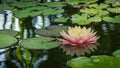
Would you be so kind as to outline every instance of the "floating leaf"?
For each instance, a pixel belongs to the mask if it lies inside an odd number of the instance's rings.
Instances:
[[[96,2],[98,0],[64,0],[69,4],[73,4],[78,5],[79,3],[83,3],[88,4]]]
[[[19,18],[25,18],[29,16],[29,12],[31,11],[28,10],[20,10],[14,13],[15,18],[16,17]]]
[[[1,13],[5,10],[10,10],[14,8],[12,7],[11,7],[8,5],[6,5],[0,4],[1,9],[0,7],[0,13]]]
[[[118,23],[120,23],[120,16],[115,16],[114,18],[112,17],[104,17],[103,20],[107,22]]]
[[[120,0],[105,0],[105,3],[109,3],[107,4],[113,3],[120,2]]]
[[[68,64],[69,64],[71,68],[119,68],[120,66],[120,60],[114,57],[110,56],[93,56],[89,58],[85,57],[81,57],[73,59],[69,61],[68,60]]]
[[[72,19],[72,23],[76,23],[80,25],[86,25],[91,23],[92,22],[87,19],[88,17],[88,15],[86,14],[81,15],[75,14],[73,15],[71,21]]]
[[[34,12],[30,12],[29,15],[29,16],[34,17],[42,14],[44,12],[38,11],[32,11]]]
[[[40,15],[44,12],[40,11],[31,11],[26,9],[24,10],[20,10],[14,13],[14,16],[18,18],[27,18],[29,16],[33,17],[36,16]]]
[[[88,19],[90,22],[100,22],[102,20],[101,17],[100,17],[94,16],[96,17],[92,17]]]
[[[107,22],[113,22],[115,20],[111,17],[104,17],[103,20]]]
[[[117,50],[113,52],[113,56],[119,59],[120,59],[120,50]]]
[[[48,7],[42,6],[34,6],[32,7],[26,8],[26,10],[33,11],[41,11],[45,9],[48,9]]]
[[[89,16],[94,16],[95,15],[101,17],[102,17],[106,16],[110,13],[104,10],[97,9],[91,8],[84,8],[86,9],[81,9],[80,12],[87,14],[91,15]]]
[[[115,7],[119,7],[120,6],[120,2],[116,2],[111,4],[113,5],[111,6]]]
[[[5,48],[15,45],[17,43],[17,39],[12,36],[6,35],[0,35],[0,48]]]
[[[68,27],[69,26],[61,26],[57,25],[53,25],[49,27],[48,26],[45,30],[45,28],[36,30],[36,32],[35,33],[39,35],[46,36],[59,37],[61,36],[60,33],[62,30],[67,31]]]
[[[58,9],[60,10],[54,9],[48,8],[50,9],[47,9],[43,10],[43,15],[54,15],[59,14],[64,12],[64,9]]]
[[[91,16],[92,16],[98,13],[98,11],[96,9],[90,8],[91,9],[87,8],[83,8],[85,9],[81,9],[80,12],[88,14]]]
[[[97,9],[104,9],[108,7],[109,5],[102,3],[101,4],[97,5],[99,4],[91,4],[89,7]]]
[[[21,40],[23,41],[19,44],[25,48],[30,49],[49,49],[54,48],[59,46],[57,42],[55,42],[51,41],[55,39],[48,37],[40,37],[38,38],[31,38],[23,40]]]
[[[62,17],[58,17],[60,18],[56,18],[55,21],[56,22],[67,22],[68,18]]]
[[[41,5],[47,6],[50,7],[57,7],[62,6],[66,6],[66,3],[64,2],[48,2],[44,3],[39,4]]]
[[[0,35],[4,35],[17,36],[18,34],[18,32],[10,29],[2,29],[4,30],[0,30]]]
[[[115,13],[120,13],[120,7],[115,7],[117,8],[110,8],[106,9],[110,12]]]
[[[33,2],[14,2],[9,5],[11,6],[21,8],[31,7],[37,5],[37,3]]]
[[[104,10],[98,10],[98,13],[94,16],[103,17],[109,16],[109,12]]]

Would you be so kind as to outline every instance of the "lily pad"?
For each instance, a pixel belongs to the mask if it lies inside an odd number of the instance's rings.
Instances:
[[[26,10],[33,11],[41,11],[45,9],[48,9],[48,7],[42,6],[34,6],[32,7],[26,8]]]
[[[53,41],[55,39],[48,37],[40,37],[38,38],[31,38],[23,40],[20,42],[20,45],[24,47],[24,48],[31,49],[49,49],[54,48],[59,46],[57,42]]]
[[[89,58],[85,57],[81,57],[73,59],[69,61],[68,62],[69,66],[72,68],[119,68],[120,66],[120,60],[114,57],[110,56],[93,56]],[[107,61],[107,62],[106,63],[106,61]]]
[[[93,3],[99,0],[65,0],[68,4],[77,5],[80,3],[83,3],[88,4]]]
[[[27,18],[29,16],[33,17],[36,16],[40,15],[44,12],[40,11],[31,11],[26,9],[24,10],[20,10],[14,13],[14,16],[18,18]]]
[[[92,22],[87,19],[88,17],[88,15],[86,14],[81,15],[75,14],[73,15],[71,21],[72,19],[72,23],[75,23],[81,25],[87,25],[91,23]]]
[[[55,21],[56,22],[67,22],[68,18],[62,17],[58,17],[60,18],[56,18]]]
[[[111,4],[112,3],[120,2],[120,0],[105,0],[105,3]]]
[[[88,14],[91,16],[92,16],[98,13],[99,12],[95,9],[93,8],[83,8],[85,9],[81,9],[80,12]]]
[[[12,36],[6,35],[0,35],[0,48],[5,48],[15,45],[17,43],[17,39]]]
[[[104,9],[108,7],[109,5],[102,3],[101,4],[97,5],[99,4],[91,4],[89,7],[97,9]]]
[[[55,7],[66,6],[66,3],[64,2],[45,2],[47,3],[43,3],[39,4],[41,5],[49,7]]]
[[[37,3],[33,2],[14,2],[9,4],[11,5],[9,6],[21,8],[31,7],[37,5]]]
[[[11,7],[8,5],[6,5],[0,4],[1,9],[0,7],[0,13],[1,13],[5,10],[10,10],[14,8],[12,7]]]
[[[112,55],[117,58],[120,59],[120,50],[115,50],[117,51],[114,51]]]
[[[60,37],[61,36],[60,33],[62,30],[67,31],[68,27],[69,26],[62,26],[56,25],[52,25],[52,26],[45,28],[36,30],[35,34],[36,33],[38,35],[46,36],[55,37]]]
[[[106,9],[110,12],[115,13],[120,13],[120,7],[115,7],[117,8],[110,8]]]
[[[4,30],[0,30],[0,35],[6,35],[13,36],[17,36],[18,34],[18,32],[10,29],[2,29]]]
[[[116,23],[120,23],[120,16],[116,16],[114,17],[104,17],[103,20],[107,22]]]
[[[104,17],[109,16],[109,12],[104,10],[98,10],[98,13],[94,16],[102,17],[100,18]]]
[[[29,16],[29,12],[31,11],[28,10],[20,10],[14,13],[15,18],[16,17],[19,18],[25,18]]]

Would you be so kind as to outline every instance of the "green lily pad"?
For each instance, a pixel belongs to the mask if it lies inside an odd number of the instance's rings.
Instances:
[[[113,5],[111,6],[116,7],[120,7],[120,2],[116,2],[111,4]]]
[[[43,3],[39,4],[42,5],[50,7],[55,7],[66,6],[66,3],[64,2],[45,2],[47,3]]]
[[[67,22],[68,18],[62,17],[58,17],[60,18],[56,18],[55,21],[56,22]]]
[[[34,12],[30,12],[29,15],[29,16],[34,17],[42,14],[44,12],[38,11],[32,11]]]
[[[101,17],[94,16],[96,17],[92,17],[88,19],[90,23],[91,22],[98,22],[102,21]]]
[[[32,7],[26,8],[26,10],[33,11],[41,11],[45,9],[48,9],[48,7],[42,6],[34,6]]]
[[[68,65],[72,68],[119,68],[120,66],[120,60],[114,57],[110,56],[93,56],[89,58],[85,57],[81,57],[73,59],[69,61],[68,60]]]
[[[4,30],[0,30],[0,35],[6,35],[13,36],[17,36],[18,34],[18,32],[10,29],[2,29]]]
[[[104,10],[98,10],[98,13],[94,16],[103,17],[109,16],[109,12]]]
[[[14,8],[12,7],[11,7],[8,5],[6,5],[0,4],[1,9],[0,7],[0,13],[1,13],[5,10],[10,10]]]
[[[77,5],[80,3],[83,3],[88,4],[93,3],[99,0],[64,0],[69,4],[70,4],[74,5],[72,4]]]
[[[87,16],[89,15],[85,14],[81,15],[75,14],[73,15],[72,16],[72,20],[71,18],[72,22],[72,23],[76,23],[80,25],[86,25],[91,23],[89,21],[88,23]]]
[[[115,50],[117,51],[114,51],[112,55],[117,58],[120,59],[120,50]]]
[[[111,4],[112,3],[120,2],[120,0],[105,0],[105,3]]]
[[[89,7],[97,9],[104,9],[108,7],[109,5],[102,3],[101,4],[97,5],[99,4],[91,4]]]
[[[83,8],[85,9],[81,9],[80,12],[88,14],[91,16],[92,16],[98,13],[99,12],[95,9],[93,8]]]
[[[26,9],[24,10],[20,10],[14,13],[14,16],[18,18],[27,18],[29,16],[33,17],[36,16],[40,15],[44,12],[40,11],[31,11]]]
[[[120,13],[120,7],[115,7],[117,8],[110,8],[106,9],[110,12],[115,13]]]
[[[114,22],[114,19],[111,17],[104,17],[103,20],[107,22]]]
[[[88,15],[86,14],[81,15],[75,14],[73,15],[71,21],[72,19],[72,23],[75,23],[81,25],[87,25],[91,23],[92,22],[87,19],[88,17]]]
[[[5,48],[15,45],[17,43],[17,39],[12,36],[6,35],[0,35],[0,48]]]
[[[60,33],[62,30],[67,31],[68,30],[68,26],[62,26],[56,25],[52,25],[52,26],[45,28],[36,30],[35,34],[36,33],[38,35],[46,36],[55,37],[60,37],[62,35]]]
[[[25,18],[29,16],[29,10],[20,10],[14,13],[14,15],[15,17],[20,18]]]
[[[14,2],[9,4],[11,5],[9,6],[21,8],[31,7],[37,5],[37,3],[33,2]]]
[[[86,8],[82,9],[79,11],[85,14],[89,14],[90,16],[94,16],[95,15],[101,17],[108,16],[109,14],[109,12],[104,10],[91,8]]]
[[[38,38],[31,38],[23,40],[20,42],[20,45],[24,47],[24,48],[31,49],[49,49],[54,48],[59,46],[57,42],[51,40],[55,40],[53,38],[47,37],[40,37]]]
[[[120,23],[120,16],[116,16],[114,17],[104,17],[103,20],[107,22],[116,23]]]

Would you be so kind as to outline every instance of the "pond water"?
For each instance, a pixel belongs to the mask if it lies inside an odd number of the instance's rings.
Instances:
[[[77,56],[70,56],[63,53],[62,49],[59,49],[59,47],[47,50],[33,50],[17,47],[20,45],[17,45],[10,48],[4,49],[0,49],[0,68],[70,68],[67,65],[67,61],[71,59],[71,58],[75,58]],[[112,55],[113,51],[120,49],[120,24],[106,23],[98,23],[93,25],[88,25],[93,28],[94,28],[95,31],[97,31],[97,35],[101,37],[100,38],[98,41],[100,45],[97,50],[96,50],[90,54],[86,54],[85,56],[99,55]],[[13,24],[12,21],[12,13],[9,11],[7,11],[8,15],[4,17],[5,16],[1,14],[0,17],[2,20],[0,24],[0,29],[10,29],[14,30],[19,31],[19,42],[23,39],[31,38],[32,37],[36,37],[35,30],[38,29],[42,28],[41,26],[43,21],[42,22],[41,16],[38,16],[33,19],[32,21],[32,23],[30,18],[25,20],[26,23],[24,23],[21,25],[19,25],[19,19],[17,18],[16,17]],[[45,27],[47,27],[51,25],[53,25],[56,23],[51,23],[51,16],[45,16],[44,19]],[[57,17],[62,16],[61,14],[59,15],[57,15]],[[73,13],[76,12],[75,10]],[[69,9],[68,13],[70,11]],[[54,18],[53,16],[52,18]],[[72,15],[72,12],[71,13]]]

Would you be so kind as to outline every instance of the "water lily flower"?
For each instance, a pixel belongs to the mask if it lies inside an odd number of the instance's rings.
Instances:
[[[80,26],[77,26],[73,27],[69,27],[67,33],[64,31],[60,32],[61,36],[62,34],[63,39],[59,39],[60,48],[64,49],[62,50],[67,52],[66,53],[68,56],[68,54],[73,56],[74,54],[79,55],[77,56],[84,55],[86,53],[90,54],[90,53],[94,51],[94,49],[97,49],[97,45],[98,45],[97,41],[99,38],[100,37],[96,36],[96,32],[90,28],[86,28],[86,27],[81,28]]]

